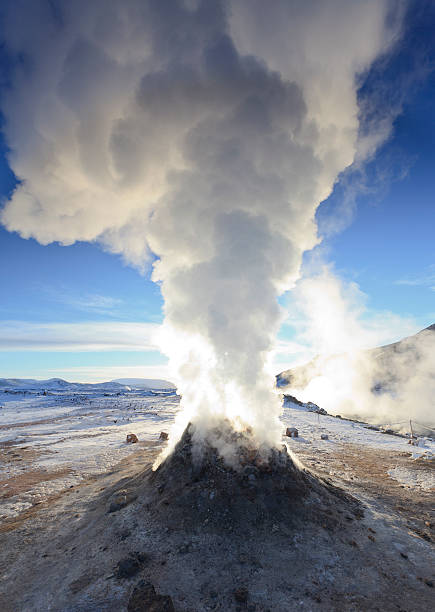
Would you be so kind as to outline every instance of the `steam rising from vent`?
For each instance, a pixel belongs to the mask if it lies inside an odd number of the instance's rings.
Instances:
[[[356,284],[340,281],[326,266],[321,274],[299,281],[293,295],[293,310],[299,313],[304,322],[298,326],[298,340],[309,345],[314,358],[306,363],[280,374],[279,378],[281,389],[303,401],[313,401],[333,414],[365,419],[409,432],[409,419],[415,420],[415,430],[429,433],[435,425],[433,404],[435,393],[435,329],[433,325],[416,333],[419,328],[415,321],[385,312],[370,313],[365,303],[366,297]],[[399,335],[408,335],[403,340],[391,343]]]
[[[84,1],[10,2],[6,11],[5,32],[9,52],[17,60],[11,88],[3,100],[11,167],[21,182],[2,212],[2,222],[10,230],[45,244],[56,240],[66,245],[78,240],[97,241],[135,266],[146,267],[151,252],[157,256],[152,278],[161,283],[165,304],[165,323],[161,341],[176,371],[184,408],[178,427],[192,420],[200,433],[225,416],[237,427],[251,426],[259,441],[272,445],[279,439],[280,402],[266,364],[282,317],[276,299],[297,280],[302,253],[317,243],[314,215],[318,204],[328,196],[339,173],[368,147],[359,136],[356,77],[389,47],[396,33],[398,19],[391,19],[390,2],[377,0],[355,3],[344,0],[303,2],[243,0],[235,2],[164,0]]]

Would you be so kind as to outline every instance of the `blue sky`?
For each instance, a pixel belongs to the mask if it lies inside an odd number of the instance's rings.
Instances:
[[[321,261],[331,266],[343,283],[354,282],[366,297],[364,317],[369,318],[388,311],[409,322],[417,330],[435,322],[435,171],[435,109],[434,42],[435,7],[423,2],[424,10],[410,11],[404,37],[394,57],[368,74],[359,93],[362,97],[381,80],[386,92],[385,110],[399,104],[402,110],[395,119],[392,135],[367,165],[358,172],[347,173],[338,181],[332,194],[319,208],[317,218],[323,243],[311,253],[306,254],[304,266],[306,274]],[[167,359],[157,351],[154,336],[162,319],[162,299],[158,285],[149,280],[149,272],[141,275],[136,269],[125,265],[120,257],[105,252],[96,244],[79,243],[66,247],[53,244],[44,247],[32,239],[26,240],[0,227],[0,284],[2,288],[0,306],[0,377],[60,377],[79,380],[101,380],[124,376],[165,377]],[[0,140],[0,197],[4,202],[13,189],[15,180],[9,168],[5,143]],[[283,349],[276,361],[277,371],[290,364],[294,356],[284,348],[298,336],[291,325],[284,325],[280,333]],[[344,217],[343,202],[353,211],[341,232],[327,232],[331,218]],[[404,335],[410,328],[396,323],[384,335],[392,341]],[[285,305],[291,304],[291,295],[280,300]],[[3,73],[8,70],[3,60]]]
[[[435,165],[435,109],[433,103],[435,96],[435,81],[433,71],[405,104],[402,112],[395,121],[393,134],[366,169],[368,186],[372,192],[365,194],[357,194],[354,215],[351,223],[345,230],[325,239],[323,246],[327,248],[328,255],[344,278],[356,280],[364,292],[368,294],[370,307],[374,309],[388,309],[403,315],[413,315],[423,327],[435,318],[435,243],[434,239],[435,215],[434,169]],[[322,218],[327,216],[344,198],[344,189],[339,183],[331,196],[318,210],[319,225],[322,229]],[[381,174],[381,178],[376,176],[377,171]]]

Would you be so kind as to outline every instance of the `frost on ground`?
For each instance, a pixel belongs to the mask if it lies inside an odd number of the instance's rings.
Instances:
[[[423,472],[416,472],[408,468],[400,467],[396,467],[388,471],[389,476],[404,485],[411,487],[419,487],[425,490],[435,490],[435,472],[431,472],[427,471]]]
[[[105,472],[146,442],[157,440],[161,430],[167,429],[172,422],[178,405],[178,400],[174,393],[167,395],[151,395],[148,390],[121,394],[57,392],[46,396],[41,393],[1,394],[0,423],[0,519],[15,516],[50,496],[77,484],[82,480]],[[135,433],[140,441],[139,446],[125,444],[127,433]]]
[[[141,450],[144,443],[157,440],[161,431],[170,429],[178,408],[178,397],[173,393],[166,395],[151,395],[147,390],[138,390],[122,394],[56,392],[46,396],[41,393],[2,394],[0,413],[0,520],[10,518],[85,479],[105,472],[130,454]],[[365,449],[408,452],[415,459],[428,458],[426,469],[416,471],[415,466],[404,468],[392,466],[388,474],[403,484],[429,489],[434,486],[431,456],[435,456],[435,441],[422,439],[419,446],[410,446],[406,438],[385,434],[366,428],[363,424],[316,413],[292,402],[286,402],[282,417],[284,431],[287,426],[297,427],[300,435],[296,438],[286,438],[293,452],[305,456],[309,444],[309,454],[315,453],[317,461],[326,455],[334,455],[347,444],[358,445]],[[135,433],[139,439],[139,445],[126,444],[127,433]],[[332,473],[339,474],[336,468],[332,468]]]
[[[293,527],[280,513],[265,529],[248,520],[241,531],[230,521],[222,521],[217,531],[203,514],[221,499],[217,482],[208,481],[202,488],[208,503],[189,517],[189,527],[169,518],[176,488],[169,485],[160,493],[149,485],[150,468],[164,444],[158,438],[161,430],[168,431],[178,409],[178,397],[133,393],[119,395],[58,393],[52,396],[11,395],[0,410],[1,479],[0,484],[0,609],[6,612],[46,610],[67,612],[125,610],[142,581],[151,582],[157,593],[171,596],[176,612],[251,610],[257,612],[299,610],[359,610],[408,611],[431,609],[435,585],[433,546],[433,486],[435,443],[427,438],[422,446],[410,446],[407,439],[368,429],[362,424],[308,411],[305,407],[287,403],[282,417],[283,427],[296,427],[299,436],[284,439],[291,453],[329,487],[339,487],[358,500],[365,516],[357,516],[343,506],[330,512],[324,500],[318,521],[298,519]],[[254,503],[249,485],[237,503]],[[136,433],[140,442],[126,445],[126,433]]]

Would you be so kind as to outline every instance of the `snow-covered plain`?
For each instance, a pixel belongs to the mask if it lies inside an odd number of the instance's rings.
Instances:
[[[19,391],[9,389],[0,393],[0,520],[12,517],[55,494],[75,485],[84,479],[105,472],[132,453],[141,452],[142,444],[157,441],[161,430],[168,431],[179,408],[179,399],[174,390],[165,392],[142,389],[116,391],[98,390],[86,391],[56,390],[45,395],[43,390],[29,390]],[[299,430],[299,438],[283,438],[294,453],[303,456],[306,446],[319,457],[336,454],[344,445],[350,444],[374,450],[411,453],[414,458],[433,458],[435,454],[435,442],[428,438],[420,440],[420,446],[410,446],[407,439],[367,429],[366,425],[308,411],[306,407],[286,401],[282,415],[283,431],[291,425]],[[417,478],[410,469],[405,473],[402,468],[393,469],[384,475],[410,486],[420,487],[426,490],[434,487],[433,475],[419,473]],[[126,436],[130,433],[136,434],[140,444],[126,444]],[[322,434],[326,434],[328,439],[321,440]]]
[[[121,393],[95,393],[53,392],[45,396],[41,391],[17,393],[4,392],[0,394],[0,518],[13,516],[52,495],[76,484],[86,478],[106,471],[131,453],[140,451],[140,444],[126,444],[127,433],[135,433],[140,441],[157,440],[161,431],[168,429],[178,408],[178,399],[175,393],[153,395],[148,389]],[[14,478],[29,479],[29,473],[34,474],[35,483],[30,486],[18,487],[19,492],[15,495],[7,495]]]
[[[391,435],[372,429],[368,424],[351,421],[343,418],[338,418],[331,415],[324,415],[310,411],[305,407],[289,402],[285,402],[282,418],[287,427],[290,423],[299,430],[299,437],[293,440],[298,444],[309,443],[314,445],[320,450],[325,450],[328,446],[349,443],[382,450],[403,451],[412,452],[414,458],[426,456],[430,459],[435,453],[435,442],[430,438],[419,438],[419,446],[409,446],[409,438],[396,435]],[[327,440],[321,440],[321,434],[329,435]]]

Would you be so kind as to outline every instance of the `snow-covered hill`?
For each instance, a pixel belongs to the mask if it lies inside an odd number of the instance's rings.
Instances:
[[[392,344],[361,351],[361,356],[373,363],[375,390],[381,390],[391,387],[397,382],[398,374],[412,375],[418,363],[429,353],[435,354],[435,323],[417,333]],[[308,363],[279,373],[276,378],[278,388],[294,387],[305,388],[311,380],[317,376],[321,375],[328,363],[341,356],[333,355],[326,357],[318,356]]]
[[[337,414],[379,425],[387,425],[393,429],[409,431],[411,419],[419,431],[433,432],[435,428],[434,411],[435,385],[435,324],[417,333],[392,344],[372,349],[332,355],[319,355],[307,364],[279,373],[276,380],[277,387],[285,393],[296,397],[303,402],[311,401],[326,409],[331,414]]]
[[[69,382],[59,378],[54,378],[45,380],[29,379],[6,379],[4,378],[0,380],[0,390],[9,391],[29,391],[40,392],[44,391],[53,392],[93,392],[104,391],[108,392],[127,391],[129,387],[113,382],[107,382],[91,384],[92,383],[83,383]]]
[[[55,378],[44,380],[30,379],[0,378],[0,390],[9,391],[48,391],[52,392],[61,391],[68,392],[103,391],[110,392],[127,391],[132,388],[154,390],[167,390],[176,388],[173,384],[167,381],[150,379],[121,379],[99,383],[87,383],[69,382],[60,378]]]
[[[110,382],[117,383],[122,385],[126,385],[132,388],[143,389],[159,390],[168,389],[175,389],[175,385],[168,381],[161,379],[154,379],[132,378],[123,378],[119,379],[116,379]]]

